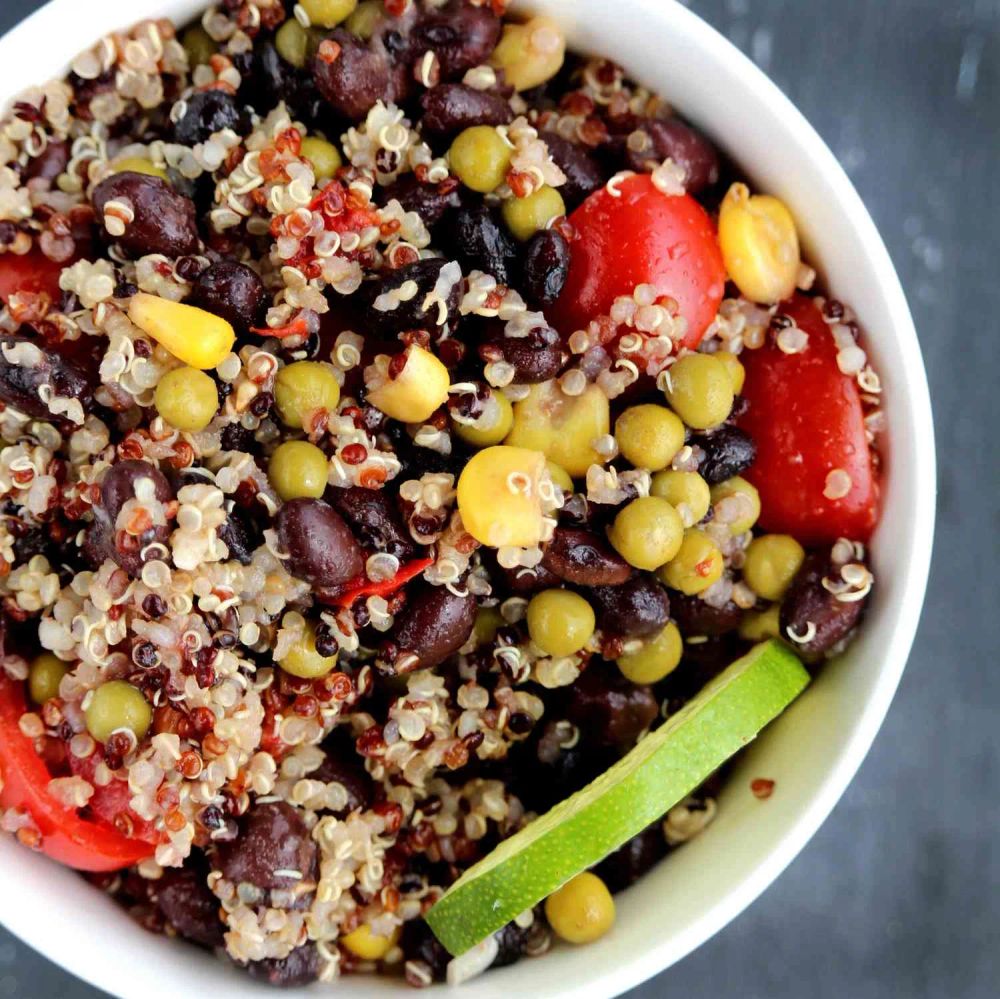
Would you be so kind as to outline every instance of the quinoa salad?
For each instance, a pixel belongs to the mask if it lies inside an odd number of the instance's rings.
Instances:
[[[276,986],[378,972],[420,988],[544,954],[556,939],[582,945],[612,930],[616,894],[713,821],[729,749],[634,831],[609,816],[606,843],[463,954],[427,915],[461,877],[574,793],[597,795],[595,780],[690,721],[690,701],[755,647],[815,671],[851,640],[873,584],[866,547],[879,513],[880,385],[849,307],[823,293],[800,252],[794,217],[778,198],[751,191],[744,175],[668,104],[606,59],[567,53],[564,27],[543,15],[509,18],[500,0],[223,0],[190,26],[148,20],[105,38],[75,58],[65,78],[25,89],[0,116],[0,830],[87,877],[149,931],[186,939]]]

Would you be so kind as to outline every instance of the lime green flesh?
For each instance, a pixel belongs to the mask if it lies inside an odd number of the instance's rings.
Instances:
[[[505,841],[461,877],[425,916],[435,935],[453,955],[460,955],[542,900],[579,873],[593,866],[674,806],[783,711],[807,685],[810,677],[798,659],[783,645],[773,641],[760,644],[721,673],[694,698],[604,774]]]

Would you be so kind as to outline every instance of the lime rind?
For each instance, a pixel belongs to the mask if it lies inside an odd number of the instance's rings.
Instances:
[[[811,679],[799,660],[782,644],[772,641],[760,644],[721,673],[679,711],[601,776],[499,845],[490,854],[463,874],[425,916],[435,935],[453,955],[461,954],[543,899],[580,872],[594,865],[665,813],[750,741],[800,694]]]

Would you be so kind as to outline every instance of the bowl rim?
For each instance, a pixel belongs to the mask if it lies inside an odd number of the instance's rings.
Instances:
[[[894,600],[896,620],[878,666],[878,681],[857,715],[850,734],[837,759],[783,835],[755,865],[698,917],[623,965],[589,976],[585,982],[568,982],[556,990],[563,999],[617,995],[655,975],[700,946],[752,903],[800,852],[838,802],[863,761],[888,711],[916,634],[928,578],[936,505],[936,462],[932,415],[926,374],[913,320],[890,255],[869,213],[843,168],[806,118],[769,77],[727,39],[678,0],[626,0],[627,14],[669,27],[677,44],[694,46],[713,60],[722,55],[753,98],[780,114],[794,129],[796,143],[863,241],[868,255],[865,264],[873,273],[891,323],[879,336],[901,348],[903,370],[900,379],[907,421],[922,446],[911,450],[909,476],[917,487],[911,499],[913,530],[907,559],[901,573],[901,587]],[[111,962],[92,955],[69,957],[44,926],[19,918],[15,891],[0,896],[0,923],[47,958],[96,987],[111,991],[121,987]],[[58,19],[75,0],[51,0],[0,37],[0,66],[7,53],[47,29],[50,37],[63,38]],[[158,0],[165,17],[185,16],[207,5],[205,0]],[[108,5],[121,25],[136,21],[128,0],[113,0]],[[575,0],[545,0],[546,8],[569,18]],[[66,62],[88,40],[66,42]],[[0,102],[5,103],[18,88],[7,94],[0,78]],[[540,6],[542,0],[517,6]],[[32,79],[17,86],[44,82]]]

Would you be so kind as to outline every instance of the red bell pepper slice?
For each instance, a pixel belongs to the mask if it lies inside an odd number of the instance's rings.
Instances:
[[[879,483],[867,439],[860,390],[854,377],[841,373],[837,363],[838,348],[828,326],[814,300],[800,294],[780,305],[779,312],[790,317],[808,336],[808,346],[799,353],[785,354],[770,336],[765,346],[740,354],[746,373],[743,394],[750,405],[737,423],[754,439],[757,449],[756,461],[745,474],[760,492],[761,506],[760,526],[767,531],[791,534],[807,546],[833,543],[838,537],[867,541],[878,517]],[[827,476],[837,468],[849,474],[852,483],[846,495],[832,500],[825,495]]]
[[[377,596],[387,596],[402,588],[405,584],[421,573],[435,561],[431,558],[414,560],[402,566],[394,576],[389,579],[381,581],[373,581],[362,575],[346,583],[344,590],[337,594],[330,602],[337,606],[346,608],[352,606],[360,597]]]
[[[131,866],[151,856],[155,848],[152,843],[126,837],[111,825],[99,820],[86,819],[56,801],[47,791],[51,775],[36,751],[33,742],[20,731],[19,721],[26,709],[22,686],[0,672],[0,808],[22,810],[31,818],[41,837],[38,848],[49,857],[69,867],[88,872],[110,872]]]

